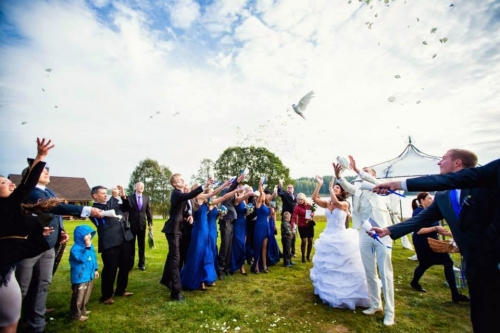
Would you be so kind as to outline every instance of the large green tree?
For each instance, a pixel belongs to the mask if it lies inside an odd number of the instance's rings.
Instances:
[[[169,182],[172,173],[167,167],[160,165],[157,161],[147,158],[139,163],[132,173],[130,177],[128,188],[128,193],[130,194],[134,192],[134,185],[139,181],[144,183],[145,187],[144,194],[149,196],[151,201],[151,208],[155,214],[161,214],[163,218],[167,217],[170,206],[170,196],[172,188]]]
[[[289,170],[276,155],[265,148],[264,147],[229,147],[222,153],[216,161],[214,166],[216,179],[223,182],[232,176],[236,176],[240,174],[240,170],[248,168],[249,172],[246,183],[252,187],[257,188],[261,176],[266,175],[268,187],[272,189],[279,181],[279,179],[283,179],[285,183],[293,183],[289,176]]]
[[[206,181],[208,177],[208,172],[210,167],[215,168],[214,165],[214,161],[210,159],[205,158],[200,162],[200,166],[196,174],[191,177],[191,181],[194,183],[200,184],[204,184]]]

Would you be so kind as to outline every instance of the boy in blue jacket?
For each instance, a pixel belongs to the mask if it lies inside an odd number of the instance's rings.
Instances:
[[[72,318],[76,320],[83,321],[88,320],[88,315],[91,311],[85,310],[88,303],[93,289],[93,280],[99,278],[98,268],[98,264],[95,250],[92,244],[92,239],[96,233],[92,228],[86,225],[80,225],[75,228],[74,235],[75,244],[71,248],[69,261],[70,261],[71,270],[72,296],[70,308]]]

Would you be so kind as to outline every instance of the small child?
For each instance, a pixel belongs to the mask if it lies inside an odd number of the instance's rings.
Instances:
[[[291,214],[288,212],[283,212],[283,220],[281,223],[281,237],[283,249],[284,267],[291,267],[293,263],[292,264],[291,257],[291,243],[293,235],[292,227],[290,222],[291,218]]]
[[[88,315],[91,311],[85,310],[88,303],[93,289],[93,279],[99,278],[98,268],[98,264],[95,250],[92,244],[92,239],[96,233],[92,228],[86,225],[80,225],[75,228],[74,235],[75,244],[72,246],[69,259],[71,268],[72,297],[70,307],[71,315],[74,320],[84,321],[88,319]]]

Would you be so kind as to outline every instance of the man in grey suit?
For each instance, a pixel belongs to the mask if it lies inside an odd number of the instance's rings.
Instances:
[[[490,248],[492,242],[488,241],[488,231],[499,209],[500,194],[497,188],[472,188],[468,189],[444,191],[436,193],[434,202],[418,215],[402,223],[385,228],[372,228],[381,237],[389,234],[394,240],[412,231],[416,231],[430,222],[445,218],[464,259],[465,268],[469,289],[471,305],[471,321],[475,332],[491,332],[492,327],[496,326],[496,317],[500,311],[500,305],[498,301],[500,297],[500,274],[499,265],[494,254]],[[477,158],[475,154],[469,151],[458,149],[453,149],[446,152],[439,164],[441,174],[447,174],[474,167],[477,163]],[[405,181],[409,190],[423,189],[419,185],[419,178]],[[422,183],[426,182],[425,178]]]
[[[128,196],[129,202],[129,215],[128,219],[130,223],[130,230],[135,238],[132,243],[131,256],[131,270],[135,261],[135,243],[137,238],[138,252],[139,259],[138,262],[138,267],[141,271],[145,271],[145,249],[146,227],[146,220],[148,225],[148,230],[151,230],[153,222],[150,204],[150,198],[146,195],[143,194],[144,190],[144,184],[138,181],[135,185],[135,193]]]

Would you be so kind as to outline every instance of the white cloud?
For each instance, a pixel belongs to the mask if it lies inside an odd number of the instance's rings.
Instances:
[[[498,51],[500,39],[491,21],[497,5],[492,1],[460,2],[451,8],[443,4],[395,1],[388,7],[377,1],[370,6],[326,1],[260,1],[250,4],[244,1],[215,1],[206,8],[192,1],[176,1],[170,9],[170,24],[158,2],[113,1],[104,14],[82,1],[19,2],[9,1],[0,5],[18,35],[2,42],[0,69],[0,122],[1,173],[20,172],[26,157],[35,154],[34,137],[39,136],[52,137],[57,145],[49,159],[54,175],[85,176],[91,185],[125,183],[139,161],[148,157],[187,175],[195,172],[203,158],[216,159],[227,147],[237,145],[263,145],[278,155],[296,177],[331,173],[331,163],[337,155],[353,154],[361,165],[378,163],[394,157],[403,150],[407,136],[411,134],[417,147],[430,154],[441,155],[450,147],[472,148],[483,163],[498,157],[500,137],[497,133],[500,67]],[[317,93],[306,112],[307,122],[292,113],[289,107],[312,88]],[[395,103],[388,102],[388,96],[396,96]],[[443,37],[449,38],[445,44],[438,41]],[[374,22],[370,30],[365,22]]]
[[[177,28],[186,29],[190,28],[193,23],[200,17],[200,6],[195,1],[191,0],[176,0],[172,6],[170,6],[170,14],[171,20],[173,27]]]

